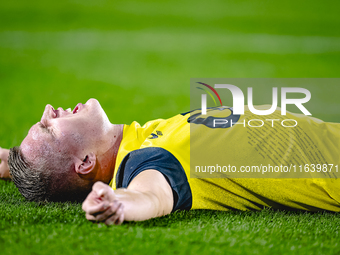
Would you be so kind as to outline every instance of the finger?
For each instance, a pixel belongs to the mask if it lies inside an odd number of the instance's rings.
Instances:
[[[87,211],[89,207],[91,207],[93,205],[98,204],[97,194],[93,191],[91,191],[86,198],[82,204],[82,209],[85,211]]]
[[[110,205],[108,209],[101,213],[95,216],[96,220],[100,221],[101,222],[106,220],[113,215],[117,213],[117,211],[119,208],[121,204],[122,203],[118,203],[118,201],[113,201],[115,202],[110,203]]]
[[[11,178],[11,174],[10,176],[9,170],[7,164],[4,163],[6,162],[1,162],[0,165],[0,179],[10,180]]]
[[[122,206],[122,212],[119,217],[114,223],[114,224],[119,225],[123,223],[124,221],[124,206]]]
[[[113,201],[115,198],[114,192],[110,186],[102,182],[97,182],[93,185],[92,190],[95,191],[98,196],[99,197],[104,198],[104,197],[108,199],[109,200]]]
[[[119,218],[123,212],[123,205],[121,204],[119,204],[119,206],[116,212],[105,220],[105,224],[107,225],[111,225],[115,223]]]
[[[86,213],[86,218],[87,220],[95,222],[96,221],[95,216],[91,215]]]
[[[3,169],[8,168],[8,164],[6,160],[5,162],[5,160],[0,158],[0,167],[1,167],[5,168]]]
[[[85,209],[87,209],[86,212],[87,213],[91,215],[97,216],[95,215],[102,213],[108,209],[109,208],[109,204],[105,202],[101,203],[100,203],[96,205],[87,206],[89,207]]]
[[[92,190],[97,192],[98,194],[98,191],[105,188],[105,186],[106,186],[108,185],[100,181],[98,181],[92,186]]]
[[[0,146],[0,161],[1,159],[5,161],[9,160],[8,159],[9,151],[8,149],[2,149]]]

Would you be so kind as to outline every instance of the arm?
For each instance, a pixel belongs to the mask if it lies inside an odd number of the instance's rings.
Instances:
[[[4,179],[9,180],[11,179],[9,171],[8,161],[9,151],[8,149],[4,149],[0,147],[0,179]]]
[[[103,222],[108,225],[113,224],[121,224],[124,220],[131,221],[140,221],[169,214],[172,210],[174,201],[173,200],[173,193],[169,184],[163,175],[159,171],[153,170],[146,170],[137,175],[131,182],[126,189],[118,189],[114,192],[109,185],[99,182],[94,184],[91,192],[83,203],[83,209],[86,213],[86,218],[91,221],[96,221]]]

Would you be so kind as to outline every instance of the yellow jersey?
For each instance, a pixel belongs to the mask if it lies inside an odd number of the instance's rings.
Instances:
[[[174,156],[183,168],[191,191],[191,209],[202,209],[225,210],[233,209],[246,210],[258,210],[268,207],[279,209],[297,209],[314,211],[321,210],[340,211],[340,182],[338,178],[337,169],[339,164],[340,124],[324,122],[318,119],[299,114],[288,113],[283,117],[278,108],[273,114],[265,116],[254,115],[246,107],[244,115],[233,115],[232,108],[224,107],[208,109],[207,115],[202,115],[199,110],[177,115],[168,119],[159,119],[147,122],[143,127],[138,122],[133,122],[129,125],[124,125],[123,136],[117,155],[114,176],[110,184],[116,190],[117,173],[125,157],[131,152],[145,148],[162,148]],[[257,109],[266,109],[266,106],[261,106]],[[287,170],[292,171],[287,175]]]

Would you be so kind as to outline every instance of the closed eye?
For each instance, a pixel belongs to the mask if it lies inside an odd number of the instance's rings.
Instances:
[[[55,137],[55,135],[52,129],[43,123],[41,122],[38,123],[38,124],[41,129],[45,132],[49,133],[52,137]]]
[[[38,123],[38,124],[40,128],[45,129],[46,129],[46,126],[41,122]]]

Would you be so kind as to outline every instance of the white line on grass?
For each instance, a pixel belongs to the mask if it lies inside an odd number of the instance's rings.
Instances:
[[[276,54],[310,54],[331,53],[340,52],[340,37],[311,36],[274,35],[266,34],[242,34],[210,33],[198,34],[192,33],[174,32],[167,33],[159,31],[81,31],[59,32],[34,32],[12,31],[0,32],[0,48],[17,49],[60,50],[73,50],[78,51],[95,49],[105,51],[116,51],[123,47],[129,47],[140,50],[149,50],[163,52],[167,51],[188,52],[208,50],[213,52],[217,51],[230,52],[246,52]]]

